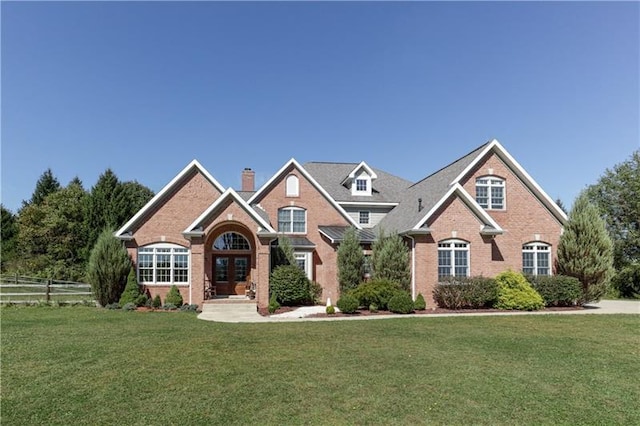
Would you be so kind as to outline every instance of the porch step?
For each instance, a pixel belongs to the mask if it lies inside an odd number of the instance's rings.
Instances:
[[[198,317],[207,320],[223,322],[256,322],[267,321],[268,319],[258,314],[257,309],[257,304],[255,300],[245,299],[226,299],[223,303],[222,299],[206,300],[202,307],[202,311]]]
[[[207,305],[217,305],[238,304],[251,304],[256,305],[256,299],[250,299],[245,296],[220,296],[212,299],[205,300],[203,303],[203,307]]]

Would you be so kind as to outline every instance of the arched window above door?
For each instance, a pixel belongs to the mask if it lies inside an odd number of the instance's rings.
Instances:
[[[213,250],[240,250],[247,251],[252,250],[248,240],[242,235],[238,233],[234,232],[226,232],[217,237],[213,245]]]

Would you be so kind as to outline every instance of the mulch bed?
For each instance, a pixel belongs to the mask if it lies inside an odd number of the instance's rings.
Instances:
[[[353,314],[346,314],[338,312],[332,315],[328,315],[325,313],[314,314],[306,316],[306,318],[340,317],[361,316],[398,315],[396,316],[417,315],[459,314],[478,313],[497,313],[520,312],[528,312],[526,311],[514,311],[494,309],[465,309],[455,310],[439,308],[434,308],[418,311],[416,311],[412,314],[397,314],[387,311],[383,311],[371,312],[367,310],[360,310]],[[581,306],[572,306],[568,307],[548,307],[535,312],[557,312],[583,310],[586,309]],[[298,307],[281,307],[273,314],[278,314],[294,311]],[[259,310],[259,314],[263,316],[270,316],[268,309],[264,308]]]

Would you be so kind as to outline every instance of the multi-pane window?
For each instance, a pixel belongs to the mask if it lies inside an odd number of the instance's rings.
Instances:
[[[289,207],[291,208],[283,208],[278,210],[278,232],[289,233],[306,233],[306,210],[299,208]]]
[[[505,207],[504,201],[505,197],[505,182],[503,179],[496,177],[490,176],[476,179],[476,200],[481,207],[488,209],[504,209]]]
[[[469,250],[468,243],[460,240],[450,240],[448,241],[444,241],[438,244],[438,277],[455,276],[469,276]]]
[[[295,252],[294,255],[297,266],[304,271],[306,276],[310,279],[312,279],[311,272],[311,265],[310,261],[311,253],[309,252]]]
[[[137,257],[138,275],[139,282],[147,284],[159,284],[188,283],[189,254],[188,249],[172,244],[157,244],[139,248]]]
[[[216,250],[249,250],[251,249],[250,245],[248,241],[245,237],[238,233],[234,232],[227,232],[221,235],[214,241],[213,248]]]
[[[522,270],[524,274],[533,275],[551,275],[550,263],[551,251],[549,245],[542,243],[531,243],[523,246],[522,256],[523,264]]]
[[[355,184],[356,182],[356,191],[361,192],[367,192],[368,190],[367,183],[367,179],[356,179]]]
[[[360,211],[359,214],[359,224],[369,224],[370,222],[370,212],[368,211]]]

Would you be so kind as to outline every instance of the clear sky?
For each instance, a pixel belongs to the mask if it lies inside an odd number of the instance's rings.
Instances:
[[[583,187],[595,183],[604,170],[629,158],[640,145],[640,58],[640,3],[588,2],[532,3],[480,2],[465,3],[319,2],[232,3],[224,2],[1,2],[2,204],[14,211],[32,194],[36,180],[49,166],[63,185],[77,175],[89,189],[108,166],[123,180],[136,180],[157,192],[195,157],[225,186],[239,187],[242,168],[253,167],[260,185],[293,156],[300,162],[313,161],[365,162],[414,182],[496,137],[553,199],[560,197],[567,207]]]

